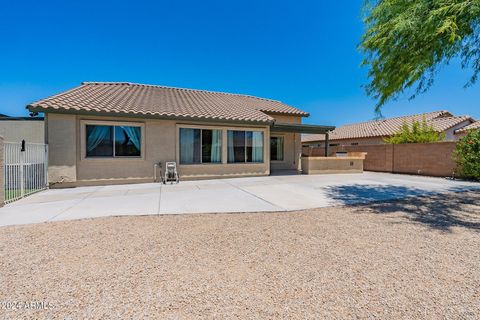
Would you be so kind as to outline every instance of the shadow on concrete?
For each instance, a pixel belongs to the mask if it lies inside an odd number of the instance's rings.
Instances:
[[[458,188],[454,187],[447,189],[448,193],[441,193],[427,192],[421,189],[390,185],[346,185],[329,187],[326,191],[328,196],[345,204],[354,205],[359,207],[359,212],[365,212],[365,210],[378,214],[390,214],[394,213],[405,214],[409,221],[422,224],[435,229],[447,231],[454,226],[480,230],[480,191],[465,192],[466,188]]]

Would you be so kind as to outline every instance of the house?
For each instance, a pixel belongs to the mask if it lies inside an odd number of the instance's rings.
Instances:
[[[480,130],[480,121],[477,121],[470,124],[469,125],[456,130],[455,133],[455,134],[457,138],[461,138],[465,136],[470,130]]]
[[[5,142],[15,142],[20,143],[23,139],[28,143],[44,143],[44,128],[43,117],[12,117],[4,114],[0,114],[0,135]]]
[[[324,133],[335,128],[325,126],[303,125],[302,120],[308,113],[278,101],[245,95],[142,84],[92,82],[83,84],[70,90],[38,101],[27,106],[31,112],[45,113],[46,140],[49,146],[49,182],[57,186],[91,185],[136,182],[151,182],[159,173],[158,164],[173,161],[177,162],[181,179],[192,179],[267,175],[276,170],[300,170],[301,144],[301,133]]]
[[[368,145],[385,143],[384,139],[397,133],[401,128],[404,123],[410,124],[415,121],[423,121],[423,119],[437,131],[445,134],[445,141],[454,141],[458,140],[460,136],[455,132],[475,122],[470,116],[455,116],[447,111],[436,111],[427,113],[397,117],[352,124],[341,126],[329,133],[329,146]],[[325,147],[326,134],[314,134],[312,135],[306,135],[302,136],[302,145],[313,147]]]

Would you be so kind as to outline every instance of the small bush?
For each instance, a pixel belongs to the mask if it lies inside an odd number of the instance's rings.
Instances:
[[[462,176],[475,179],[480,181],[480,130],[472,130],[457,143],[455,153],[455,159],[459,168],[460,172]]]
[[[405,122],[402,126],[399,132],[390,137],[384,139],[385,143],[395,144],[418,143],[428,143],[441,141],[445,139],[445,134],[437,132],[433,127],[428,125],[424,118],[422,122],[416,121],[412,122],[412,125],[410,126]]]

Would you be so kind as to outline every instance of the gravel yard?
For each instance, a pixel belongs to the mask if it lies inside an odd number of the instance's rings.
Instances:
[[[357,206],[335,207],[293,212],[237,214],[208,214],[160,216],[111,217],[0,228],[0,318],[81,318],[104,319],[114,318],[155,319],[229,318],[314,319],[324,318],[439,319],[478,319],[480,312],[480,191],[408,199]],[[26,305],[13,303],[26,301],[46,302],[45,309],[18,310]]]

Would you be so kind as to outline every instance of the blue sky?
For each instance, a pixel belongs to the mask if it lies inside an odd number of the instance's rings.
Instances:
[[[117,1],[4,1],[0,15],[0,113],[15,115],[27,114],[24,107],[28,103],[75,86],[84,81],[124,81],[249,94],[279,100],[308,111],[312,116],[304,121],[310,123],[338,125],[373,119],[374,102],[366,96],[362,86],[367,83],[366,69],[360,67],[362,56],[356,49],[362,33],[361,10],[363,0],[339,1],[178,1]],[[457,114],[468,114],[480,119],[480,93],[478,84],[468,89],[462,88],[469,76],[468,70],[461,70],[458,63],[454,62],[442,69],[433,88],[427,93],[412,101],[402,98],[385,106],[383,112],[386,117],[445,109]]]

